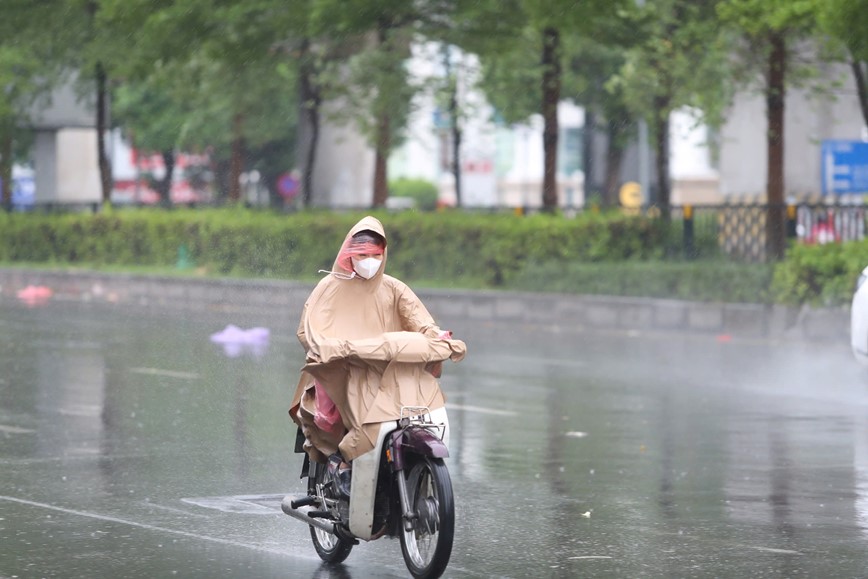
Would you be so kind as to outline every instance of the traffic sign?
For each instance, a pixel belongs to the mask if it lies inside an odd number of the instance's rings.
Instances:
[[[822,177],[822,195],[843,194],[861,194],[868,193],[868,142],[845,140],[827,140],[822,143],[821,153],[822,157],[821,171]]]
[[[299,192],[300,184],[299,179],[292,173],[287,172],[279,175],[277,182],[277,187],[278,191],[283,198],[288,201],[292,200]]]
[[[630,181],[623,184],[619,191],[619,200],[622,206],[628,208],[637,208],[641,206],[643,198],[641,185],[638,183]]]

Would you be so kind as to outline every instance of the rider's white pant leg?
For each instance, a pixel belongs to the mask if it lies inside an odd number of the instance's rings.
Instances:
[[[450,432],[447,412],[445,406],[430,412],[431,420],[434,424],[441,424],[444,426],[442,439],[447,448],[449,447],[449,438]]]

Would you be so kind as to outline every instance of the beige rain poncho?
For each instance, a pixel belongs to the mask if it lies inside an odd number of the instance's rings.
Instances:
[[[444,407],[445,398],[434,375],[439,373],[439,362],[449,359],[459,361],[465,356],[466,346],[462,341],[442,338],[444,334],[415,293],[404,282],[383,273],[387,263],[387,248],[379,269],[369,281],[358,276],[345,280],[352,272],[336,260],[331,274],[320,281],[309,297],[303,309],[297,335],[306,352],[306,361],[289,411],[291,418],[300,425],[306,438],[305,447],[312,460],[320,462],[339,449],[345,460],[349,461],[373,449],[380,422],[401,417],[401,406],[425,406],[432,410]],[[317,406],[315,384],[317,380],[340,412],[342,423],[332,432],[318,428],[314,422]],[[376,218],[368,216],[359,221],[347,234],[341,249],[349,246],[352,236],[362,231],[373,231],[387,239],[382,225]]]

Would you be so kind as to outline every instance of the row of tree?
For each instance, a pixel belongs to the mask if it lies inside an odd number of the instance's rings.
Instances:
[[[479,86],[506,123],[520,122],[537,113],[544,119],[543,207],[555,209],[558,130],[557,103],[567,98],[586,108],[587,126],[608,134],[607,175],[601,191],[604,203],[613,203],[623,150],[634,137],[639,120],[647,123],[656,154],[657,202],[666,207],[669,197],[669,116],[676,108],[692,106],[710,126],[720,125],[735,89],[752,85],[766,95],[768,116],[768,201],[783,204],[783,111],[787,87],[816,77],[817,63],[828,58],[848,63],[853,72],[862,109],[868,122],[868,37],[858,27],[868,10],[866,0],[41,0],[3,0],[0,34],[0,172],[4,186],[2,202],[10,203],[11,161],[28,148],[28,120],[58,84],[73,79],[95,106],[103,200],[110,201],[111,175],[103,138],[110,125],[122,126],[136,147],[161,153],[168,171],[159,192],[167,204],[175,150],[209,150],[228,200],[240,199],[240,172],[257,168],[270,183],[289,164],[301,167],[303,203],[310,204],[316,145],[322,120],[353,123],[375,149],[374,206],[384,205],[387,197],[387,158],[401,139],[417,92],[435,90],[450,121],[456,188],[460,202],[459,158],[464,104],[457,89],[463,71],[450,57],[450,46],[478,56],[483,71]],[[417,83],[406,68],[412,45],[425,40],[444,45],[444,74],[433,83]],[[783,252],[783,215],[770,215],[772,256]]]

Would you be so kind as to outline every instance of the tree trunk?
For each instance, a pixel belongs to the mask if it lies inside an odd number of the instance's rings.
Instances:
[[[864,63],[854,58],[851,62],[851,67],[853,71],[861,110],[866,125],[868,125],[868,79],[866,79],[866,73],[863,68],[868,63]]]
[[[461,172],[461,150],[462,132],[458,126],[453,122],[452,135],[453,144],[452,151],[452,168],[455,185],[456,207],[463,207],[463,200]]]
[[[172,206],[171,191],[175,165],[175,155],[173,149],[161,151],[165,169],[164,176],[158,184],[158,192],[160,199],[160,205],[165,208],[169,208]]]
[[[461,149],[462,133],[457,116],[458,112],[457,99],[457,83],[453,83],[452,90],[450,96],[449,108],[450,112],[452,136],[452,160],[451,165],[454,178],[456,202],[456,207],[462,207],[462,191],[461,168]]]
[[[583,185],[584,193],[584,201],[587,205],[596,192],[594,172],[595,170],[594,163],[596,120],[596,114],[589,108],[585,108],[585,122],[582,137],[583,144],[582,153],[582,168],[584,175],[584,181]]]
[[[655,118],[654,127],[655,149],[655,164],[657,181],[656,204],[661,210],[661,214],[664,220],[668,220],[670,216],[671,190],[671,183],[669,167],[670,159],[670,140],[669,125],[671,110],[671,100],[669,95],[656,96],[654,100]]]
[[[453,176],[456,201],[456,207],[462,207],[462,201],[461,158],[460,152],[462,133],[458,118],[458,101],[457,96],[458,86],[457,75],[452,71],[449,47],[447,45],[444,49],[444,63],[448,84],[449,82],[448,108],[451,127],[452,147],[452,152],[451,169]]]
[[[388,156],[390,149],[390,120],[388,115],[383,114],[378,121],[377,131],[374,178],[373,185],[373,207],[376,208],[384,207],[388,196],[387,163]]]
[[[310,136],[309,147],[305,160],[303,182],[303,203],[305,207],[309,207],[313,199],[313,179],[316,161],[317,150],[320,133],[320,100],[318,96],[315,105],[306,107],[306,115],[310,129]]]
[[[373,182],[373,197],[372,204],[374,208],[384,207],[388,198],[388,170],[387,165],[388,157],[391,151],[391,120],[387,111],[377,113],[376,123],[375,146],[375,164]],[[390,51],[387,41],[390,25],[384,16],[378,23],[377,37],[380,50]]]
[[[621,178],[621,171],[624,151],[617,134],[620,128],[614,125],[619,121],[608,121],[608,141],[606,155],[606,177],[604,193],[602,203],[606,207],[612,207],[618,205],[618,194]]]
[[[229,203],[235,203],[239,202],[241,198],[240,181],[241,174],[243,170],[243,150],[244,146],[242,128],[243,130],[243,116],[237,112],[233,119],[233,136],[231,152],[231,159],[229,181]]]
[[[305,40],[302,47],[300,79],[299,80],[300,101],[302,105],[303,116],[299,126],[300,132],[305,130],[305,122],[310,133],[306,150],[299,150],[304,159],[303,163],[299,163],[303,172],[302,179],[302,202],[304,207],[310,207],[313,199],[313,180],[320,129],[320,112],[322,104],[322,96],[315,79],[316,72],[309,53],[309,42]],[[299,143],[304,142],[300,138]]]
[[[771,49],[768,63],[766,95],[768,128],[767,135],[767,155],[768,159],[767,188],[767,205],[766,240],[767,260],[779,260],[785,255],[784,198],[784,132],[786,47],[784,35],[774,32],[770,37]]]
[[[226,202],[230,188],[231,160],[223,159],[212,157],[211,168],[214,176],[217,194],[216,196],[218,203],[222,204]]]
[[[547,212],[554,212],[558,205],[557,174],[558,120],[558,104],[560,100],[561,71],[559,37],[559,31],[553,27],[547,27],[543,32],[543,47],[542,64],[543,68],[542,87],[542,108],[544,123],[543,141],[544,147],[544,167],[542,200],[543,210]]]
[[[4,133],[0,138],[0,188],[0,206],[7,211],[11,211],[12,205],[12,192],[14,184],[12,180],[12,137],[10,133]]]
[[[112,183],[113,177],[105,145],[105,136],[108,129],[107,82],[107,77],[102,63],[98,62],[95,69],[97,94],[96,109],[96,121],[98,160],[101,188],[101,197],[103,204],[111,204]]]

